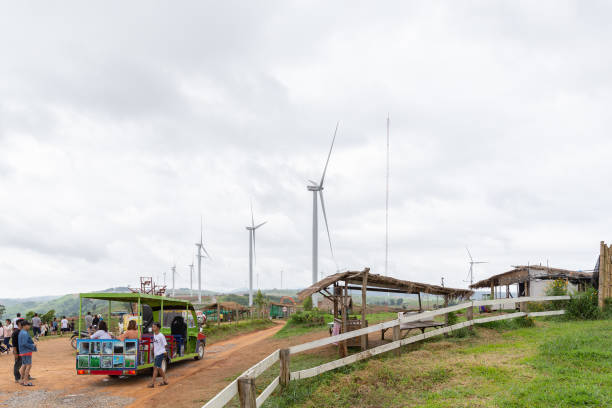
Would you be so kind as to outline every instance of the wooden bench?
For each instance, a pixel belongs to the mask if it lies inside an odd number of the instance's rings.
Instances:
[[[400,331],[406,331],[402,338],[406,335],[413,329],[420,329],[423,334],[427,328],[437,328],[445,326],[445,322],[439,322],[431,320],[424,320],[420,321],[405,323],[400,324]],[[384,336],[387,329],[381,329],[381,340],[384,340]]]

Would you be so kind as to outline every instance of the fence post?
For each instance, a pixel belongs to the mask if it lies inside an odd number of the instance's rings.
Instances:
[[[255,379],[251,377],[242,377],[238,379],[238,390],[241,408],[256,408],[256,396]]]
[[[472,321],[473,319],[473,303],[471,303],[471,304],[466,310],[466,317],[467,321]],[[470,325],[469,328],[470,331],[473,331],[473,325]]]
[[[444,308],[447,308],[449,303],[449,297],[448,295],[444,295]],[[445,326],[448,326],[449,320],[449,314],[445,312],[444,317]],[[448,337],[448,333],[444,333],[444,337]]]
[[[398,318],[398,324],[395,326],[393,326],[393,342],[401,340],[400,339],[401,335],[400,322]],[[401,355],[401,347],[398,347],[395,352],[396,355],[399,356]]]
[[[280,386],[284,388],[289,384],[290,380],[290,349],[282,349],[279,351],[280,363],[280,369],[279,380]]]

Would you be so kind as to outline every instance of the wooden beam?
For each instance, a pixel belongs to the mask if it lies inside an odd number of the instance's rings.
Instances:
[[[369,287],[368,286],[367,291],[376,292],[386,292],[390,293],[407,294],[413,294],[402,290],[394,289],[390,289],[373,287]],[[348,286],[349,291],[350,290],[362,290],[362,286],[360,285],[358,286]]]
[[[423,310],[422,307],[421,295],[419,291],[418,296],[419,308],[419,312],[421,312]]]
[[[348,312],[347,308],[348,308],[347,302],[348,288],[347,290],[348,285],[345,280],[345,284],[342,299],[341,297],[342,303],[342,328],[341,332],[346,334],[348,326],[347,320],[348,316],[347,317]],[[347,345],[347,341],[345,340],[340,343],[342,358],[348,355]]]

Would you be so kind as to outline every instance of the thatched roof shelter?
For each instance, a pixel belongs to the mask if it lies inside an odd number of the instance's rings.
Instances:
[[[551,268],[546,266],[533,265],[527,266],[514,266],[512,270],[492,276],[488,278],[475,283],[469,287],[473,289],[482,288],[489,288],[493,286],[502,286],[530,281],[532,279],[566,279],[573,282],[590,281],[592,277],[592,273],[555,268]]]
[[[247,311],[251,310],[247,307],[231,301],[227,301],[229,302],[220,302],[209,304],[204,307],[203,310],[217,310],[217,303],[218,303],[219,308],[224,310],[239,311]]]
[[[457,289],[428,284],[402,280],[381,275],[368,273],[367,278],[367,291],[374,291],[395,293],[416,294],[424,293],[452,298],[459,298],[468,299],[474,292],[468,289]],[[323,279],[298,293],[298,297],[301,301],[315,293],[320,292],[324,295],[329,294],[327,288],[336,284],[341,281],[358,286],[349,286],[348,289],[353,290],[361,290],[364,271],[348,271],[334,274]]]

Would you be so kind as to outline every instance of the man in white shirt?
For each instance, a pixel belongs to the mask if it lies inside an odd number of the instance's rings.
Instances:
[[[60,321],[61,327],[61,334],[62,336],[64,332],[68,332],[69,331],[68,326],[68,321],[65,316],[63,316],[61,322]]]
[[[155,322],[152,327],[154,333],[153,340],[154,362],[153,375],[151,384],[148,385],[149,388],[154,388],[156,378],[158,374],[164,379],[160,385],[163,386],[168,385],[165,372],[162,368],[162,363],[165,358],[166,352],[166,347],[167,343],[164,335],[160,331],[161,328],[159,323]]]

